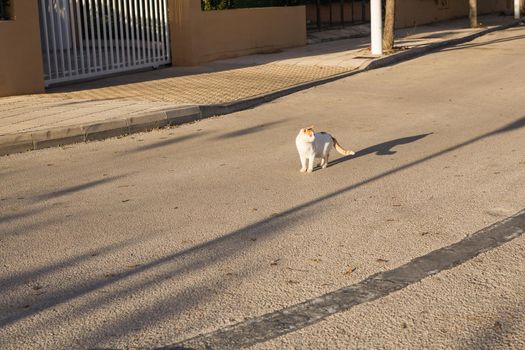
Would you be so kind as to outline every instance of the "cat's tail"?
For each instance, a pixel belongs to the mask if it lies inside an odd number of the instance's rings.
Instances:
[[[351,151],[352,150],[347,150],[342,147],[334,137],[332,137],[333,141],[334,147],[337,151],[338,152],[343,155],[347,156],[348,155],[355,155],[355,152]]]

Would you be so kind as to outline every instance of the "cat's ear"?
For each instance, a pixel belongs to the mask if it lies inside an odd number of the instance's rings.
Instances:
[[[313,132],[314,126],[313,125],[308,127],[307,126],[306,130],[312,130]]]

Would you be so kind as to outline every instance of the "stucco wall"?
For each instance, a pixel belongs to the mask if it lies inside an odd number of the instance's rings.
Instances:
[[[0,21],[0,96],[6,96],[30,93],[38,93],[44,91],[43,69],[39,25],[38,10],[37,1],[31,0],[11,0],[13,20],[5,21]]]
[[[225,10],[219,11],[201,11],[200,0],[169,0],[169,9],[172,50],[172,61],[174,65],[195,65],[218,59],[257,53],[274,51],[282,48],[305,45],[306,39],[305,6]]]
[[[396,27],[401,28],[425,24],[443,20],[467,16],[469,12],[468,0],[405,0],[396,2]],[[513,10],[513,0],[478,0],[478,13],[483,14],[497,12],[504,12]]]

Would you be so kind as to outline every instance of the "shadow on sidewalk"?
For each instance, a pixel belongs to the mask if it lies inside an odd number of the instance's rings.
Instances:
[[[228,72],[233,72],[239,69],[255,67],[285,60],[301,58],[311,58],[316,56],[340,53],[348,51],[364,49],[369,46],[367,39],[361,38],[353,38],[327,42],[299,47],[286,49],[278,52],[266,53],[261,53],[238,57],[214,61],[198,66],[185,67],[181,66],[165,66],[158,69],[150,70],[145,70],[95,79],[88,81],[78,82],[49,88],[46,95],[51,96],[58,94],[78,92],[85,90],[89,90],[141,83],[155,82],[173,78],[194,77],[215,73]]]

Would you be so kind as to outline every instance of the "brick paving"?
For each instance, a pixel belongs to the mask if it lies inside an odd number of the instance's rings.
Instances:
[[[217,72],[175,77],[108,87],[102,87],[85,90],[61,93],[53,93],[49,95],[58,98],[71,98],[97,100],[117,99],[123,101],[158,102],[181,104],[215,104],[233,101],[260,95],[303,83],[316,80],[345,72],[352,68],[334,67],[306,66],[273,64],[265,64],[259,66],[243,68]]]

